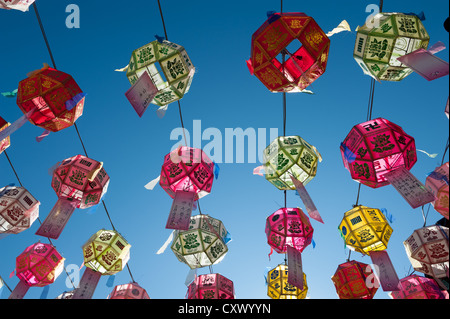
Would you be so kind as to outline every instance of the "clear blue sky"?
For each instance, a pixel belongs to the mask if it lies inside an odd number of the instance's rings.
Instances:
[[[132,245],[129,265],[135,280],[155,299],[184,299],[187,289],[184,283],[190,267],[179,262],[169,247],[163,255],[155,254],[171,233],[165,227],[172,200],[160,186],[149,192],[143,186],[159,175],[164,156],[177,141],[170,140],[170,132],[180,125],[177,103],[171,104],[163,120],[155,115],[156,106],[150,106],[142,118],[138,117],[124,95],[130,85],[124,73],[113,72],[128,64],[132,51],[164,34],[157,1],[136,0],[131,2],[36,0],[58,68],[72,75],[87,95],[84,113],[77,124],[90,157],[102,162],[111,179],[105,202],[115,227]],[[282,136],[282,95],[271,93],[247,69],[252,34],[266,19],[266,11],[280,10],[280,0],[236,1],[197,1],[161,0],[169,40],[185,47],[197,71],[190,90],[181,101],[185,126],[192,134],[193,120],[201,120],[202,129],[216,128],[225,136],[225,128],[267,128],[266,144],[269,144],[269,128],[277,128]],[[287,135],[299,135],[317,148],[323,157],[316,177],[306,186],[325,223],[321,224],[313,220],[315,248],[309,246],[303,253],[303,263],[309,288],[308,299],[337,298],[331,278],[339,264],[345,262],[348,255],[337,229],[344,213],[351,209],[356,200],[358,185],[343,166],[339,146],[353,125],[365,121],[371,79],[363,73],[352,57],[356,31],[340,33],[332,37],[327,71],[309,88],[315,95],[295,94],[287,95]],[[232,237],[227,257],[212,269],[234,281],[237,298],[267,299],[264,272],[283,262],[284,256],[274,253],[269,261],[269,249],[264,230],[266,218],[284,204],[283,194],[263,178],[251,173],[260,162],[249,163],[246,154],[245,163],[222,163],[211,193],[201,200],[202,212],[222,220]],[[424,183],[427,174],[440,164],[450,125],[443,111],[448,95],[448,77],[429,82],[415,73],[398,83],[376,83],[373,118],[383,117],[399,125],[416,140],[417,148],[440,155],[433,159],[420,152],[412,173]],[[44,130],[27,123],[11,136],[12,145],[7,151],[25,187],[41,202],[40,217],[42,222],[57,200],[47,170],[57,162],[84,152],[73,127],[51,134],[39,144],[34,139]],[[0,92],[13,91],[27,73],[51,62],[33,9],[26,13],[0,10],[1,48]],[[391,185],[375,190],[362,186],[359,203],[367,206],[386,209],[395,216],[388,252],[400,278],[408,274],[410,265],[402,242],[424,223],[420,209],[413,210]],[[346,19],[353,30],[364,22],[369,13],[365,12],[366,6],[379,1],[284,1],[284,12],[303,12],[313,17],[326,33]],[[77,209],[59,239],[54,242],[58,250],[66,259],[65,265],[82,265],[81,245],[98,230],[111,227],[102,205],[93,214]],[[449,47],[448,34],[442,26],[450,8],[445,1],[391,1],[383,3],[385,12],[426,12],[424,24],[431,37],[430,44],[441,41]],[[25,248],[39,240],[48,241],[34,234],[39,226],[37,222],[28,231],[1,239],[0,274],[12,289],[18,282],[18,277],[8,278],[15,266],[15,259]],[[22,115],[14,100],[0,96],[0,115],[12,123]],[[66,29],[66,6],[71,3],[78,4],[81,12],[80,29]],[[18,183],[5,156],[0,154],[0,186]],[[67,289],[64,272],[50,288],[48,298],[54,298]],[[107,278],[102,278],[93,297],[105,299],[112,289],[106,286]],[[305,207],[293,191],[288,193],[287,205]],[[114,285],[132,281],[126,269],[116,276]],[[426,224],[433,224],[442,217],[431,207]],[[39,298],[43,288],[31,288],[25,298]],[[352,259],[371,264],[368,256],[352,253]],[[374,298],[381,299],[390,298],[380,287]],[[436,55],[449,61],[447,49]],[[3,288],[2,298],[9,297],[9,291]],[[199,269],[198,274],[209,273],[209,268]]]

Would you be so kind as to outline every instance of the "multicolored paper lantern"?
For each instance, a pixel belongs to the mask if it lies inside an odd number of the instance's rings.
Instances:
[[[305,299],[307,295],[308,288],[306,279],[306,275],[307,274],[303,273],[303,289],[300,289],[293,285],[288,282],[288,265],[281,264],[276,267],[270,270],[267,275],[267,282],[268,290],[267,295],[272,299]]]
[[[28,114],[27,118],[33,124],[52,132],[56,132],[66,128],[72,126],[78,118],[82,115],[84,106],[84,94],[70,74],[65,73],[46,66],[40,70],[35,71],[30,74],[28,78],[20,81],[17,94],[17,103],[19,107],[24,114]]]
[[[7,186],[0,189],[0,234],[4,233],[9,234],[17,234],[29,228],[39,216],[39,208],[40,202],[33,197],[29,192],[29,191],[22,187],[15,187]]]
[[[390,297],[393,299],[449,299],[447,291],[442,291],[439,287],[437,283],[432,279],[420,276],[414,274],[401,279],[400,280],[400,284],[401,290],[397,291],[393,291],[389,293]]]
[[[378,289],[378,283],[372,269],[369,265],[352,260],[339,265],[335,273],[331,278],[335,286],[339,299],[372,299]]]
[[[214,164],[204,152],[200,149],[181,146],[165,156],[160,176],[160,186],[168,193],[171,198],[174,198],[177,191],[190,192],[195,194],[194,200],[204,197],[211,192],[214,176]]]
[[[204,274],[196,277],[192,283],[188,287],[188,294],[187,299],[235,299],[234,288],[233,282],[227,278],[219,274]]]
[[[221,262],[229,250],[226,243],[228,231],[220,220],[213,218],[208,215],[200,214],[201,215],[192,216],[190,220],[190,225],[188,231],[176,230],[171,248],[178,260],[186,264],[192,269],[200,268]]]
[[[26,248],[25,251],[16,258],[16,275],[20,280],[19,284],[16,287],[9,298],[12,299],[22,299],[30,287],[43,287],[53,283],[62,272],[64,267],[64,259],[52,245],[38,242]]]
[[[432,225],[415,230],[411,236],[406,239],[403,243],[405,247],[406,253],[412,265],[415,270],[433,277],[436,278],[442,278],[447,276],[446,271],[449,267],[449,229],[450,228],[438,225]]]
[[[9,136],[0,141],[0,154],[6,149],[10,146],[10,138]],[[7,127],[11,125],[1,117],[0,118],[0,132],[7,128]]]
[[[448,221],[449,217],[449,161],[440,166],[435,169],[426,179],[425,186],[430,189],[437,198],[432,204],[435,210],[445,217]]]
[[[348,248],[355,251],[368,255],[370,251],[381,251],[387,249],[388,242],[393,231],[386,218],[383,213],[379,209],[358,205],[345,213],[343,219],[339,225],[339,229]]]
[[[363,26],[358,28],[353,57],[366,74],[377,80],[392,81],[400,81],[413,72],[410,68],[400,62],[397,58],[410,53],[420,48],[427,49],[430,38],[421,21],[417,16],[400,13],[388,13],[385,12],[377,14],[371,19],[366,22]]]
[[[126,75],[132,86],[144,72],[148,73],[154,85],[157,92],[151,103],[160,106],[166,105],[182,98],[189,90],[195,71],[195,69],[184,47],[166,40],[160,41],[156,40],[133,51]],[[162,74],[158,69],[162,69]]]
[[[367,186],[374,188],[385,186],[390,184],[384,176],[384,174],[400,167],[404,167],[409,171],[417,161],[415,142],[414,138],[405,133],[401,127],[383,118],[378,118],[354,126],[343,142],[340,147],[341,153],[345,167],[349,170],[353,179]]]
[[[281,208],[271,215],[266,220],[266,230],[265,228],[268,244],[278,253],[287,253],[287,246],[291,246],[301,252],[312,242],[313,232],[314,231],[309,219],[300,208]]]
[[[291,136],[283,137],[276,138],[264,151],[263,156],[264,164],[265,178],[280,190],[296,190],[295,186],[290,176],[293,176],[305,185],[313,179],[316,175],[318,163],[321,161],[321,157],[316,148],[298,136]]]
[[[327,63],[330,44],[330,40],[318,25],[313,18],[303,13],[273,13],[268,19],[252,36],[251,49],[251,57],[247,62],[250,72],[256,76],[271,92],[301,92],[325,72]],[[286,58],[285,62],[280,55],[284,54]]]
[[[118,285],[114,287],[113,291],[111,293],[108,297],[108,299],[151,299],[145,289],[141,287],[138,283],[134,282],[131,283],[122,285]]]
[[[29,7],[29,6],[33,4],[35,0],[0,0],[0,9],[4,9],[8,10],[13,9],[18,10],[23,12],[28,11]]]
[[[85,209],[97,205],[107,191],[110,179],[104,168],[102,163],[81,155],[77,155],[56,164],[58,166],[54,169],[51,185],[58,197],[58,201],[35,234],[55,239],[59,237],[71,216],[76,208]]]

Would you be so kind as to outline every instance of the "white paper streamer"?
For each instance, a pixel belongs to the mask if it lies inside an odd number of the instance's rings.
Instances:
[[[164,117],[166,112],[168,108],[168,104],[164,105],[157,109],[156,113],[159,118],[163,118]]]
[[[188,273],[185,281],[185,285],[188,286],[191,284],[196,277],[197,275],[197,268],[193,269],[190,269]]]
[[[174,232],[176,231],[172,231],[168,238],[161,248],[158,250],[156,254],[158,255],[164,253],[164,252],[168,246],[172,241],[174,236]]]
[[[158,177],[151,181],[147,184],[144,187],[149,190],[153,190],[154,188],[160,180],[160,176],[158,176]]]
[[[128,69],[129,65],[126,66],[120,69],[115,69],[116,72],[126,72]]]
[[[351,29],[347,21],[345,20],[343,20],[339,25],[332,30],[326,34],[329,38],[330,37],[335,34],[345,31],[351,31]]]
[[[416,150],[419,151],[425,154],[429,157],[431,158],[435,158],[438,154],[434,153],[433,154],[429,154],[428,152],[418,149]]]

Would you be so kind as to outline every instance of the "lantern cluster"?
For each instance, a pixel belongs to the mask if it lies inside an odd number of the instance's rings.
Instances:
[[[20,81],[17,94],[17,104],[24,114],[28,114],[27,117],[31,123],[52,132],[56,132],[66,128],[72,126],[75,122],[83,113],[84,101],[84,96],[82,91],[71,75],[65,73],[45,66],[43,69],[34,72],[26,79]]]
[[[353,261],[347,261],[347,262],[339,265],[335,273],[331,278],[335,286],[337,294],[340,299],[373,299],[378,287],[376,282],[374,282],[375,276],[370,266],[361,262]]]
[[[305,185],[315,177],[317,170],[317,166],[320,160],[320,157],[316,149],[299,136],[277,137],[265,150],[263,154],[265,174],[266,179],[276,187],[281,190],[294,190],[295,186],[291,179],[291,175]]]
[[[247,61],[251,74],[255,75],[266,87],[270,92],[301,92],[325,72],[327,63],[330,44],[330,40],[318,25],[313,18],[303,13],[274,13],[268,19],[253,35],[251,45],[251,59]]]
[[[355,207],[351,210],[346,212],[339,226],[339,230],[343,236],[346,245],[351,249],[364,254],[369,254],[370,251],[379,251],[387,249],[387,245],[393,230],[381,210],[360,205]]]
[[[400,279],[400,291],[393,291],[389,293],[392,299],[448,299],[448,293],[440,289],[438,285],[433,279],[420,276],[416,275],[411,275],[404,278]]]
[[[29,228],[39,216],[39,208],[40,202],[35,199],[29,192],[29,191],[22,187],[15,187],[7,186],[0,189],[0,234],[4,233],[9,234],[17,234]]]
[[[224,258],[228,251],[226,243],[227,230],[220,220],[202,214],[202,215],[191,216],[189,229],[185,231],[181,230],[176,230],[171,248],[178,260],[186,264],[192,269],[208,266],[219,263]]]
[[[201,275],[195,278],[193,282],[188,286],[188,294],[187,299],[235,299],[233,282],[220,274],[204,274],[206,275]]]
[[[154,92],[153,98],[150,103],[160,106],[166,105],[182,98],[189,90],[193,77],[195,69],[185,49],[180,45],[164,40],[160,42],[156,40],[133,51],[126,75],[129,81],[133,85],[145,72],[149,75]],[[162,69],[162,74],[158,69],[157,65]]]
[[[10,137],[9,136],[0,141],[0,154],[9,147],[11,143],[10,141]],[[6,128],[11,125],[1,117],[0,118],[0,132],[6,129]]]
[[[374,188],[390,185],[383,174],[400,167],[404,167],[409,170],[412,168],[417,161],[415,142],[414,138],[405,133],[401,127],[383,118],[378,118],[354,126],[341,145],[341,153],[345,167],[349,170],[353,179],[367,186]]]
[[[355,60],[365,73],[377,80],[392,81],[399,81],[403,79],[413,72],[413,71],[399,61],[398,58],[414,51],[420,48],[427,49],[430,38],[421,21],[417,16],[398,13],[387,13],[383,12],[377,14],[371,19],[366,22],[363,27],[358,27],[355,45],[353,55]]]
[[[307,274],[303,273],[303,290],[293,285],[288,282],[288,265],[281,264],[276,267],[270,270],[267,275],[267,294],[270,298],[275,299],[305,299],[307,294],[308,288],[306,280],[306,275]]]
[[[447,277],[446,271],[449,267],[449,229],[450,228],[438,225],[434,225],[432,226],[428,226],[415,230],[411,236],[406,239],[403,243],[405,247],[406,253],[414,269],[427,275],[437,278]]]

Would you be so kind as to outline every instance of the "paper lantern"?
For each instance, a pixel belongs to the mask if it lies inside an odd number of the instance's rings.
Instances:
[[[227,278],[219,274],[204,274],[196,277],[192,283],[188,287],[188,295],[187,299],[235,299],[233,282]]]
[[[372,269],[369,265],[355,261],[347,261],[347,262],[339,265],[335,273],[331,278],[335,286],[339,299],[372,299],[378,289],[378,282],[372,282],[376,280]]]
[[[411,236],[406,239],[403,243],[405,247],[406,253],[412,265],[415,270],[431,276],[435,278],[442,278],[447,276],[446,271],[449,267],[449,229],[450,228],[438,225],[432,225],[415,230]]]
[[[75,122],[83,113],[84,101],[84,94],[70,74],[65,73],[45,66],[43,69],[32,72],[28,78],[20,81],[17,94],[17,103],[19,107],[24,114],[28,114],[27,118],[33,124],[52,132],[56,132],[66,128],[72,126]]]
[[[40,227],[37,232],[38,235],[57,239],[76,208],[85,209],[98,204],[107,191],[110,179],[104,168],[102,163],[81,155],[77,155],[67,159],[57,165],[53,172],[52,182],[51,185],[58,197],[57,202]]]
[[[132,85],[137,81],[142,74],[146,72],[150,77],[155,87],[155,95],[151,103],[160,106],[166,105],[182,98],[189,90],[194,75],[195,69],[185,49],[180,45],[164,40],[160,42],[156,40],[148,44],[133,51],[126,75]]]
[[[12,9],[19,10],[23,12],[28,11],[29,7],[29,6],[33,4],[35,0],[0,0],[0,9],[4,9],[8,10]]]
[[[171,248],[178,260],[186,264],[192,269],[200,268],[221,262],[229,250],[226,244],[227,238],[227,230],[221,221],[206,215],[200,215],[192,216],[190,220],[190,225],[188,231],[178,230],[174,231],[174,239]]]
[[[9,298],[12,299],[22,299],[30,287],[43,287],[53,283],[63,270],[64,266],[64,259],[52,245],[38,242],[26,248],[25,251],[16,258],[16,275],[20,280],[19,284],[16,287]]]
[[[386,218],[383,213],[379,209],[358,205],[351,210],[346,212],[339,226],[339,230],[343,236],[345,243],[349,249],[368,255],[370,251],[381,251],[387,249],[388,242],[393,231]]]
[[[414,138],[406,134],[401,127],[383,118],[378,118],[354,126],[341,145],[340,149],[344,165],[350,172],[353,179],[367,186],[374,188],[390,185],[383,174],[400,167],[404,167],[409,170],[412,168],[417,161],[415,142]]]
[[[288,265],[281,264],[269,271],[267,276],[268,296],[272,299],[305,299],[307,295],[308,288],[307,286],[306,275],[307,274],[303,273],[303,289],[300,289],[293,285],[288,282]]]
[[[432,202],[434,209],[442,215],[448,220],[449,218],[449,162],[442,165],[434,170],[426,179],[425,186],[431,190],[437,199]]]
[[[318,163],[321,159],[320,155],[317,151],[315,147],[311,145],[299,136],[289,136],[285,137],[278,137],[265,149],[263,155],[265,175],[266,179],[280,190],[296,190],[295,186],[291,179],[291,175],[301,182],[305,185],[311,181],[316,175]]]
[[[383,12],[377,14],[363,26],[358,28],[357,33],[353,56],[356,61],[366,74],[377,80],[392,81],[400,81],[413,72],[410,68],[409,68],[396,59],[410,53],[420,48],[427,49],[429,42],[429,36],[422,23],[417,16],[398,13],[387,13]]]
[[[10,146],[10,138],[9,136],[0,141],[0,154],[6,149]],[[10,123],[6,122],[1,116],[0,118],[0,132],[4,130],[9,126],[10,126]]]
[[[413,274],[402,279],[400,279],[400,284],[401,290],[397,291],[393,291],[389,293],[390,297],[393,299],[448,299],[448,294],[446,291],[442,291],[434,280],[429,278],[424,277]]]
[[[251,49],[251,58],[246,62],[251,72],[272,92],[301,92],[325,72],[330,44],[330,40],[318,25],[313,18],[301,13],[274,13],[268,19],[252,36]],[[286,60],[284,62],[280,54],[285,53]]]
[[[145,289],[135,282],[130,283],[122,285],[118,285],[114,287],[113,291],[111,293],[108,297],[108,299],[150,299],[150,298]]]
[[[160,185],[173,199],[177,191],[190,192],[195,194],[194,200],[197,200],[210,193],[212,187],[214,176],[214,164],[209,158],[201,149],[186,147],[183,146],[176,149],[165,156],[160,176]]]
[[[15,187],[7,186],[0,189],[0,234],[4,233],[9,234],[17,234],[29,228],[39,216],[39,208],[40,202],[35,199],[24,187]]]
[[[286,253],[289,245],[301,252],[312,242],[313,232],[313,227],[312,227],[308,217],[303,212],[300,208],[281,208],[271,215],[266,220],[266,228],[265,230],[267,237],[268,244],[278,253]]]

